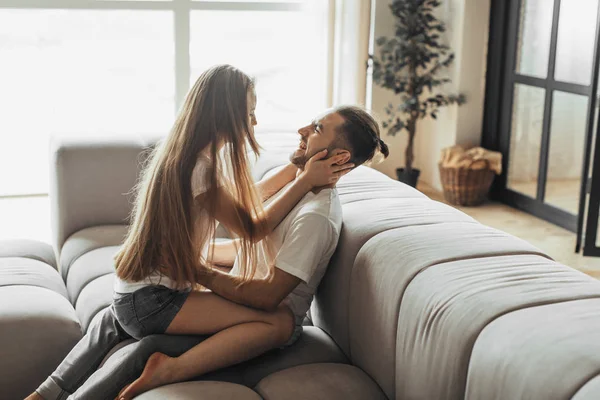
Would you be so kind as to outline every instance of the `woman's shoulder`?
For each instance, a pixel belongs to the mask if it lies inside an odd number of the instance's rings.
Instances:
[[[211,157],[201,152],[198,157],[192,173],[191,182],[193,196],[196,196],[209,190],[210,186],[211,174],[214,168],[217,172],[217,186],[221,185],[222,178],[219,173],[221,168],[213,161]]]
[[[211,161],[209,157],[201,153],[198,157],[196,163],[192,172],[191,181],[192,194],[195,196],[202,193],[207,192],[210,180],[210,173],[212,166]]]

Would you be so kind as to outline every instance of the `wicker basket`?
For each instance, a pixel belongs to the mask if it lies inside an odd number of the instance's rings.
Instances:
[[[474,206],[483,203],[486,199],[495,174],[489,167],[489,161],[488,166],[483,169],[457,168],[446,168],[439,164],[440,176],[446,201],[454,205],[467,206]]]

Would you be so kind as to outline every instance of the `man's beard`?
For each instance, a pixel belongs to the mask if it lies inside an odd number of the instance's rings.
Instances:
[[[302,170],[304,169],[305,165],[309,158],[306,154],[306,150],[298,149],[292,153],[289,158],[291,163],[297,167]]]

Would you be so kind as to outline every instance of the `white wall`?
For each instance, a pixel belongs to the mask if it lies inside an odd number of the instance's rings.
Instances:
[[[440,7],[440,18],[444,20],[447,26],[446,39],[454,51],[456,58],[452,68],[447,72],[453,81],[448,87],[448,91],[461,92],[467,96],[467,103],[459,108],[454,106],[441,110],[437,120],[426,119],[419,122],[415,150],[415,167],[421,169],[421,181],[441,190],[437,164],[441,149],[456,144],[471,146],[480,144],[483,113],[488,30],[490,0],[446,0]],[[394,20],[389,9],[390,0],[373,0],[372,41],[381,36],[393,36]],[[375,167],[390,176],[395,178],[395,169],[404,166],[404,150],[406,142],[406,134],[395,137],[384,135],[384,140],[390,145],[390,157]],[[384,106],[390,102],[395,103],[391,93],[372,84],[371,93],[367,93],[367,105],[381,118],[385,117]]]

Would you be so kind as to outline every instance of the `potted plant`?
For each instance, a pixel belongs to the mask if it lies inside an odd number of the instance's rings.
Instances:
[[[446,95],[437,93],[435,89],[451,81],[448,77],[443,75],[444,69],[452,64],[454,56],[449,47],[441,42],[441,36],[446,30],[444,23],[435,17],[434,12],[441,2],[437,0],[393,0],[389,6],[395,18],[395,34],[392,38],[380,37],[376,40],[380,55],[371,55],[374,82],[380,87],[393,91],[399,101],[395,107],[390,103],[386,108],[387,120],[382,123],[383,128],[388,129],[388,134],[393,136],[405,130],[408,135],[408,142],[405,152],[405,168],[397,168],[398,180],[415,187],[420,173],[418,169],[413,168],[414,154],[414,141],[417,130],[417,120],[429,117],[436,119],[439,108],[453,104],[464,104],[465,95]]]

